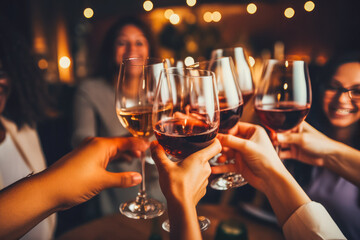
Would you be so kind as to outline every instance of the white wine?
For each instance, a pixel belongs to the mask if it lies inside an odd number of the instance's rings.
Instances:
[[[117,109],[117,115],[122,125],[129,130],[132,135],[136,137],[149,137],[153,134],[152,123],[152,105],[148,105],[150,106],[138,106],[130,108],[128,108],[124,110]]]

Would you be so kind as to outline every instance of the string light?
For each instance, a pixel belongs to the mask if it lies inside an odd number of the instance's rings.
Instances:
[[[304,9],[308,12],[310,12],[314,10],[315,6],[314,2],[310,1],[307,1],[304,5]]]
[[[172,14],[169,19],[170,23],[174,25],[178,24],[180,21],[180,16],[177,14]]]
[[[221,20],[222,16],[220,12],[216,11],[212,13],[212,20],[215,22],[219,22]]]
[[[83,11],[83,15],[87,18],[92,18],[94,14],[94,12],[92,8],[87,8]]]
[[[61,68],[66,69],[70,67],[71,61],[69,57],[65,56],[61,57],[59,60],[59,64]]]
[[[187,5],[191,7],[195,6],[196,4],[196,0],[186,0]]]
[[[210,12],[205,12],[203,16],[204,21],[209,23],[210,22],[212,21],[212,13]]]
[[[286,8],[284,12],[285,17],[288,18],[292,18],[295,14],[295,12],[293,8],[289,7],[290,8]]]
[[[153,8],[153,3],[150,1],[148,0],[143,3],[143,7],[145,11],[151,11]]]
[[[256,13],[257,9],[257,6],[253,3],[251,3],[247,5],[247,11],[249,14],[253,14]]]
[[[173,10],[171,9],[167,9],[166,11],[165,9],[164,16],[166,19],[170,19],[171,15],[174,14]]]

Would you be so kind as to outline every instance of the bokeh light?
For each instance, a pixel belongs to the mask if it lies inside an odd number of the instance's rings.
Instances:
[[[210,22],[212,21],[212,13],[210,12],[205,12],[203,16],[204,21],[209,23]]]
[[[94,12],[92,8],[87,8],[83,11],[83,15],[87,18],[92,18],[94,14]]]
[[[188,66],[193,65],[195,62],[193,57],[189,56],[185,58],[184,61],[185,65]]]
[[[249,63],[252,68],[255,64],[255,59],[251,56],[249,56]]]
[[[38,67],[43,70],[48,68],[48,63],[46,59],[40,59],[38,62]]]
[[[222,16],[220,12],[216,11],[212,13],[212,20],[215,22],[219,22],[221,20]]]
[[[153,8],[153,3],[150,1],[148,0],[143,3],[143,7],[145,11],[151,11]]]
[[[315,5],[313,1],[307,1],[304,5],[304,9],[309,12],[313,11],[315,7]]]
[[[59,63],[60,67],[65,69],[70,67],[71,61],[69,57],[65,56],[64,56],[59,59]]]
[[[187,5],[191,7],[195,6],[196,4],[196,0],[186,0]]]
[[[257,6],[253,3],[251,3],[247,5],[247,11],[249,14],[253,14],[256,13],[257,9]]]
[[[175,13],[174,12],[172,9],[167,9],[166,11],[165,9],[164,16],[166,19],[170,19],[171,15]]]
[[[170,23],[174,25],[178,24],[180,21],[180,16],[177,14],[172,14],[169,19]]]
[[[289,7],[290,8],[286,8],[284,12],[285,17],[288,18],[292,18],[295,14],[295,12],[293,8]]]

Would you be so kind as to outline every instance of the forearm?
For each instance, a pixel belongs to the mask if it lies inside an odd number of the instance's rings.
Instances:
[[[172,202],[168,201],[168,214],[171,225],[170,238],[173,240],[184,240],[189,239],[198,240],[202,239],[198,221],[197,216],[195,205],[190,203],[182,202],[183,203],[177,202]]]
[[[7,188],[2,190],[0,193],[0,239],[18,239],[31,229],[41,221],[56,211],[55,203],[51,201],[52,197],[51,198],[52,191],[47,186],[47,179],[43,177],[43,174],[38,174],[31,177],[23,179],[19,181]]]
[[[288,171],[285,168],[278,171],[274,171],[270,174],[268,179],[265,184],[264,192],[268,199],[277,217],[279,224],[282,226],[289,217],[301,206],[311,201],[307,195]]]
[[[360,187],[360,151],[353,148],[345,144],[337,142],[332,149],[332,152],[324,156],[324,167],[353,183],[359,187]]]

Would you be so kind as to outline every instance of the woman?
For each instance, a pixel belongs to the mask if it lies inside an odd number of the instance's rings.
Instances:
[[[360,166],[360,161],[356,154],[359,153],[360,147],[360,54],[352,53],[329,62],[319,80],[314,83],[314,100],[311,112],[307,119],[309,123],[322,133],[318,132],[306,123],[302,124],[303,130],[299,133],[279,134],[279,141],[283,144],[290,144],[292,151],[282,153],[282,157],[290,157],[315,166],[312,172],[310,182],[306,189],[309,196],[314,200],[323,204],[348,239],[360,239],[360,195],[359,190],[360,182],[359,178]]]
[[[124,136],[129,135],[129,131],[122,127],[115,113],[115,87],[118,75],[120,64],[124,58],[135,57],[145,58],[153,55],[154,45],[148,31],[149,27],[136,18],[120,18],[108,31],[103,42],[97,70],[94,78],[88,79],[80,83],[75,95],[74,106],[74,130],[72,138],[72,142],[74,147],[78,145],[84,138],[96,136],[104,137],[115,136]],[[130,200],[136,197],[138,190],[138,186],[126,189],[113,189],[107,190],[100,195],[100,212],[95,213],[94,217],[117,212],[120,203]],[[148,165],[146,168],[147,193],[160,201],[164,201],[158,182],[158,176],[155,165]],[[140,171],[140,161],[134,160],[129,154],[123,154],[120,160],[126,160],[109,165],[109,169],[113,171]]]
[[[42,171],[46,167],[46,163],[36,128],[36,124],[54,114],[54,112],[49,105],[49,96],[47,95],[46,86],[40,71],[36,65],[34,60],[30,54],[30,50],[25,41],[14,29],[9,26],[8,21],[0,20],[0,31],[1,35],[0,40],[0,189],[4,188],[13,183],[29,175]],[[55,215],[51,215],[40,223],[33,229],[25,235],[22,239],[52,239],[55,228]]]

